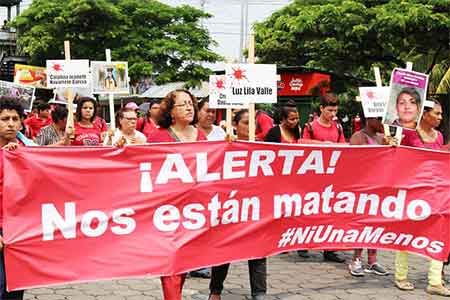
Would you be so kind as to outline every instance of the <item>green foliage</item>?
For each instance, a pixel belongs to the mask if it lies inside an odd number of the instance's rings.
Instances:
[[[384,83],[388,84],[390,72],[395,67],[404,67],[406,61],[415,61],[420,57],[428,57],[428,64],[418,69],[415,65],[414,70],[430,73],[435,65],[449,60],[450,0],[346,0],[342,1],[330,0],[298,0],[280,10],[264,21],[255,25],[256,43],[256,53],[262,63],[276,63],[282,65],[301,65],[364,78],[374,78],[372,66],[380,66]]]
[[[172,7],[154,0],[34,0],[29,8],[16,18],[13,24],[20,34],[18,44],[22,51],[31,58],[31,63],[42,65],[46,59],[59,59],[64,57],[63,40],[71,41],[71,54],[73,58],[87,58],[93,60],[105,60],[105,49],[111,48],[113,60],[129,61],[129,71],[132,81],[136,81],[143,77],[155,76],[158,83],[173,81],[186,81],[191,85],[197,84],[210,74],[210,70],[201,66],[200,62],[215,62],[222,58],[208,49],[214,43],[207,30],[199,25],[202,18],[210,18],[208,14],[189,6]]]

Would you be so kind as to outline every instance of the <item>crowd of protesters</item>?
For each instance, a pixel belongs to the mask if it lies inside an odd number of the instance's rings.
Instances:
[[[143,117],[138,116],[139,108],[135,103],[129,103],[117,112],[116,119],[117,129],[108,131],[105,121],[97,116],[98,103],[95,99],[86,97],[80,98],[77,103],[74,128],[65,129],[69,111],[65,106],[57,105],[51,109],[48,104],[42,103],[37,106],[37,110],[25,119],[24,112],[16,98],[0,97],[0,148],[8,150],[14,150],[21,146],[99,146],[103,145],[121,147],[128,145],[162,142],[182,142],[232,140],[220,126],[216,126],[216,110],[209,107],[208,100],[199,101],[187,90],[175,90],[167,95],[162,101],[153,101],[148,105]],[[295,144],[313,144],[347,143],[341,125],[336,119],[339,103],[337,96],[331,92],[321,97],[320,112],[316,117],[312,116],[302,129],[299,123],[299,114],[295,102],[289,102],[279,106],[276,113],[276,122],[266,113],[259,110],[256,114],[256,137],[258,141]],[[437,102],[433,102],[433,107],[426,107],[422,118],[416,130],[406,130],[401,144],[419,148],[444,149],[442,134],[436,130],[442,119],[442,106]],[[350,145],[394,145],[398,142],[392,137],[383,134],[382,118],[365,118],[362,114],[361,119],[362,129],[354,133],[349,140]],[[355,249],[349,267],[350,274],[354,276],[363,276],[368,273],[385,276],[389,273],[386,268],[377,262],[376,250],[368,249],[368,262],[364,268],[362,261],[362,249]],[[249,269],[252,300],[265,300],[267,275],[266,258],[249,260]],[[190,275],[210,278],[210,300],[220,300],[230,263],[219,266],[195,271]],[[450,297],[450,292],[443,280],[443,263],[431,259],[427,292]],[[160,277],[165,300],[181,300],[182,290],[187,274]],[[404,252],[397,252],[395,266],[395,285],[402,290],[412,290],[415,286],[407,280],[408,266],[408,255]],[[246,109],[234,111],[233,121],[234,131],[237,140],[249,140],[249,114]],[[4,261],[0,258],[0,299],[23,299],[23,292],[7,293],[5,289]],[[338,251],[324,251],[324,260],[342,263],[346,260]],[[299,250],[298,255],[304,257],[309,255],[306,250]]]

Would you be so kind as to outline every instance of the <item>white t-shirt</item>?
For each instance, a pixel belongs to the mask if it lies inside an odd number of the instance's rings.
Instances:
[[[141,141],[136,144],[141,144],[146,143],[147,140],[145,135],[142,133],[136,130],[134,130],[134,138],[139,141]],[[116,129],[113,136],[112,137],[112,141],[111,145],[115,145],[122,137],[123,135],[120,129],[118,128],[116,128]],[[130,145],[132,144],[132,142],[129,137],[125,137],[127,143],[125,144]],[[108,143],[108,138],[106,138],[104,144],[105,145],[109,144]]]
[[[207,135],[207,140],[210,141],[221,141],[225,140],[226,134],[224,130],[220,127],[215,125],[211,125],[213,126],[213,130]]]

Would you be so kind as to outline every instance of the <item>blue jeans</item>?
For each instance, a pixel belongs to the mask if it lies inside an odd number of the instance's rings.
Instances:
[[[6,277],[4,260],[3,251],[0,251],[1,258],[0,259],[0,300],[13,299],[17,300],[21,300],[23,299],[24,291],[20,291],[8,292],[6,290]],[[2,235],[2,230],[0,230],[0,235]]]

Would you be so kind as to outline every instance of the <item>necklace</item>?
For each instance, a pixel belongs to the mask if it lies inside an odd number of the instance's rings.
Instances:
[[[186,128],[182,131],[180,131],[176,130],[173,126],[170,127],[173,132],[178,138],[181,141],[186,142],[195,141],[196,139],[195,135],[196,131],[195,130],[191,130],[193,129],[192,126],[188,125],[190,126]]]
[[[424,143],[433,143],[437,138],[437,131],[433,129],[431,129],[431,133],[428,133],[420,127],[418,127],[417,130],[417,132],[419,136]]]
[[[432,143],[436,140],[437,136],[437,131],[432,128],[431,127],[431,132],[427,132],[420,127],[418,127],[417,130],[417,132],[422,140],[423,141],[428,143]]]

